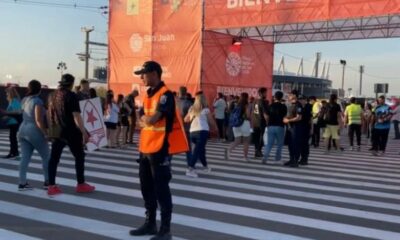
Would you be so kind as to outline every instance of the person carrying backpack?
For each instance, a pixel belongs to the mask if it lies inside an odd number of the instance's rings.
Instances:
[[[251,118],[251,114],[249,106],[249,97],[248,93],[242,93],[240,97],[239,101],[236,107],[232,111],[230,115],[229,121],[229,125],[233,128],[233,132],[235,140],[228,148],[225,153],[225,158],[230,160],[230,154],[242,141],[244,145],[243,150],[244,158],[247,163],[248,161],[248,152],[249,148],[250,136],[252,132],[252,128],[250,118]]]

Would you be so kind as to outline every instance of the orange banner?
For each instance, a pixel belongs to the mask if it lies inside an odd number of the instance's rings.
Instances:
[[[273,59],[274,43],[248,39],[243,39],[241,45],[232,45],[233,39],[231,35],[217,33],[210,31],[205,31],[203,50],[203,63],[202,88],[206,93],[209,99],[213,99],[218,91],[228,95],[240,95],[241,92],[247,92],[252,96],[256,97],[258,88],[266,86],[270,95],[272,91]]]
[[[205,28],[210,30],[215,29],[238,28],[256,26],[276,25],[322,21],[375,16],[383,16],[400,13],[400,0],[304,0],[207,0],[205,3]]]
[[[201,47],[202,13],[202,5],[200,1],[186,0],[110,0],[109,58],[110,75],[109,80],[109,87],[118,93],[127,94],[134,89],[143,90],[141,79],[133,74],[136,69],[140,68],[144,61],[155,60],[163,66],[163,79],[171,90],[176,90],[181,86],[185,86],[194,92],[200,87]]]

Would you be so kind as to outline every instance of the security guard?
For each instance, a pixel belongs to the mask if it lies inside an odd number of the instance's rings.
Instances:
[[[170,226],[172,210],[172,199],[169,184],[171,177],[171,155],[188,151],[188,143],[183,129],[182,120],[175,106],[175,100],[173,95],[161,80],[162,70],[161,65],[153,61],[144,62],[143,68],[135,72],[136,75],[140,75],[143,81],[145,86],[149,87],[144,98],[143,109],[141,113],[141,124],[142,128],[139,142],[140,162],[139,172],[142,195],[145,203],[146,215],[146,221],[140,228],[130,231],[130,235],[136,236],[151,235],[157,234],[150,240],[167,240],[172,239],[170,231]],[[161,209],[161,227],[157,233],[156,218],[157,201]]]
[[[288,107],[288,115],[283,119],[284,123],[288,125],[288,131],[286,132],[288,141],[288,146],[289,150],[290,160],[285,163],[284,166],[294,167],[298,167],[301,151],[301,145],[302,137],[304,133],[304,129],[301,123],[303,112],[303,108],[298,99],[298,90],[293,90],[289,96],[289,101],[290,103]]]

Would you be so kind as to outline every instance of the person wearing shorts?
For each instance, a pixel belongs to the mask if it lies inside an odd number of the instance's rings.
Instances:
[[[337,95],[333,93],[330,97],[330,100],[327,106],[327,109],[324,118],[326,123],[326,127],[323,136],[325,140],[326,153],[329,153],[329,144],[331,138],[336,144],[336,150],[340,149],[339,139],[340,139],[339,133],[341,120],[341,109],[338,103],[337,102]]]
[[[230,156],[231,152],[241,143],[242,140],[244,146],[243,149],[244,158],[247,163],[248,161],[248,153],[250,140],[250,136],[252,132],[252,129],[250,120],[251,116],[251,112],[249,106],[249,95],[246,93],[242,93],[239,100],[237,107],[241,108],[241,110],[243,122],[239,127],[233,127],[233,132],[235,140],[234,141],[228,148],[225,153],[225,158],[230,160]]]

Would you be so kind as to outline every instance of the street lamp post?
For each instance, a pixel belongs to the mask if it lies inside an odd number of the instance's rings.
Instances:
[[[67,66],[65,62],[62,61],[58,63],[57,69],[60,71],[61,75],[61,77],[66,69],[67,71]]]
[[[83,27],[82,26],[81,31],[85,33],[86,40],[85,41],[85,79],[88,80],[89,78],[89,61],[90,57],[89,48],[89,40],[90,34],[93,30],[94,32],[94,27],[89,28],[85,27]]]
[[[345,68],[347,63],[346,60],[342,60],[341,58],[340,63],[343,67],[342,76],[342,81],[341,88],[343,96],[341,97],[344,97],[344,86],[345,72]]]

